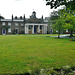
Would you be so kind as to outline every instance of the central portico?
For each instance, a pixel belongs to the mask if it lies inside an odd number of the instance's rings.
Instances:
[[[30,17],[30,19],[26,20],[25,27],[25,34],[47,34],[47,28],[48,24],[44,22],[43,17],[43,15],[39,20],[36,16],[36,12],[34,10],[32,14]]]
[[[40,24],[32,23],[29,23],[25,24],[25,34],[46,34],[47,32],[47,24]]]

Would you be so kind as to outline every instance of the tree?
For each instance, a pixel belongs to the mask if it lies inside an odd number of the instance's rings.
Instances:
[[[64,23],[64,28],[69,30],[70,32],[70,36],[73,36],[73,32],[75,31],[75,16],[72,14],[66,13],[68,14],[64,16],[66,16],[66,18],[64,17],[65,22]]]
[[[53,27],[55,24],[58,19],[59,21],[60,16],[58,15],[58,11],[53,10],[55,11],[51,12],[50,19],[49,23],[53,29],[54,34],[55,33],[55,29]]]
[[[62,19],[58,19],[57,21],[56,19],[54,26],[53,24],[53,28],[57,30],[58,32],[58,38],[60,38],[60,34],[61,30],[65,29],[64,28],[63,26],[64,24],[64,20]]]
[[[59,17],[58,11],[53,10],[55,11],[51,12],[50,18],[51,20],[55,20],[59,19],[60,15]]]
[[[57,21],[55,25],[57,26],[57,24],[61,26],[60,27],[62,26],[58,23],[60,22],[61,24],[63,20],[64,22],[63,27],[64,29],[68,29],[70,32],[70,36],[74,36],[72,35],[74,30],[75,30],[75,15],[74,17],[75,13],[75,0],[46,0],[47,2],[48,3],[45,5],[50,5],[51,9],[55,8],[53,9],[55,9],[60,6],[63,5],[67,6],[66,7],[66,8],[65,12],[64,10],[59,11],[58,13],[60,17],[61,21],[59,20]],[[60,32],[60,31],[59,30],[59,32]]]
[[[65,5],[66,7],[72,9],[70,10],[75,10],[75,0],[46,0],[47,4],[46,2],[46,5],[50,5],[52,10],[52,8],[56,8],[55,9],[58,7],[62,5]]]
[[[63,9],[64,10],[60,10],[59,12],[60,16],[60,19],[63,19],[64,23],[63,26],[65,31],[67,28],[70,32],[70,36],[73,36],[73,32],[75,31],[75,16],[73,12],[71,11],[67,11]]]
[[[52,29],[54,24],[55,24],[55,20],[59,19],[58,11],[53,10],[55,11],[51,12],[50,16],[48,20],[48,32],[49,34],[52,33]],[[54,30],[53,31],[55,34]]]
[[[63,9],[64,10],[60,10],[59,9],[58,14],[60,14],[60,18],[63,23],[63,28],[64,30],[68,29],[70,32],[70,36],[73,36],[73,32],[75,31],[75,18],[74,14],[70,12]],[[59,21],[59,20],[55,22],[57,23],[58,25],[59,23],[58,24]],[[60,26],[61,26],[62,25],[60,25]]]

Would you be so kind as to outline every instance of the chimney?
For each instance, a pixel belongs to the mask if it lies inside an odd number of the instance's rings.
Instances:
[[[43,14],[42,16],[42,21],[43,19]]]
[[[25,21],[25,13],[24,15],[24,23]]]
[[[12,22],[13,20],[13,13],[12,15]]]

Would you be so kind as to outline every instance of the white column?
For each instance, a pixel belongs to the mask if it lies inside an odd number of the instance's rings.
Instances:
[[[42,27],[42,34],[47,34],[47,27],[48,26],[44,25]]]
[[[40,33],[40,25],[38,25],[38,33]]]
[[[45,24],[45,31],[44,29],[46,35],[47,33],[47,26]]]
[[[26,33],[26,24],[25,26],[25,35]]]
[[[42,34],[44,34],[44,26],[42,26]]]
[[[28,34],[28,25],[25,25],[25,34]]]
[[[46,28],[45,30],[46,26],[44,25],[44,35],[45,33]]]
[[[33,24],[32,30],[32,34],[34,34],[34,26]]]
[[[27,24],[27,35],[29,31],[28,26]]]

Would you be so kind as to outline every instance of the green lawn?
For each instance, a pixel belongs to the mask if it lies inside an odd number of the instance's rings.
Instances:
[[[38,67],[41,69],[42,68],[50,68],[48,67],[61,68],[59,67],[67,65],[74,66],[75,66],[75,41],[70,41],[70,39],[56,39],[52,37],[45,37],[47,36],[51,36],[49,35],[18,35],[20,36],[16,35],[4,35],[6,36],[0,35],[0,74],[5,73],[13,73],[11,74],[18,73],[23,73],[27,70],[29,70],[33,68]]]

